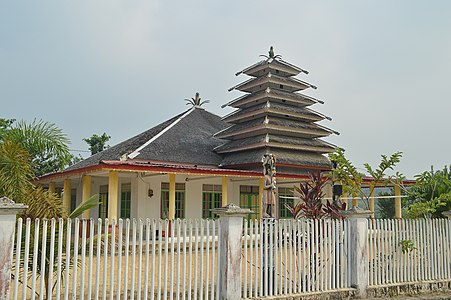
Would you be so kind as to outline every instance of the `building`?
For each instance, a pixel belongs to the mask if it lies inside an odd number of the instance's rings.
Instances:
[[[232,88],[244,92],[244,95],[225,104],[237,109],[223,118],[204,110],[199,93],[191,100],[192,108],[148,130],[82,161],[61,172],[46,175],[40,178],[39,182],[53,190],[60,188],[64,191],[64,202],[67,207],[73,208],[93,194],[99,194],[103,204],[85,213],[84,217],[133,218],[213,218],[210,209],[232,202],[254,211],[254,216],[260,216],[260,201],[263,188],[262,158],[265,153],[275,154],[277,162],[278,195],[290,195],[293,185],[306,178],[309,171],[330,171],[331,165],[326,155],[336,147],[320,139],[336,132],[318,124],[318,122],[329,118],[311,109],[311,105],[324,103],[304,94],[304,90],[317,87],[294,77],[308,72],[281,59],[280,55],[274,55],[272,47],[265,59],[237,73],[247,75],[251,78]],[[287,217],[287,211],[281,202],[280,217]],[[283,201],[293,201],[282,197]]]

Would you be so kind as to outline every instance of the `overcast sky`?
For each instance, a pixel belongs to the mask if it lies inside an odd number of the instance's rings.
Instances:
[[[0,117],[30,120],[37,118],[55,123],[72,139],[71,149],[88,150],[82,138],[105,132],[111,135],[111,146],[188,109],[183,98],[191,98],[199,90],[202,98],[211,100],[205,107],[208,111],[223,116],[231,111],[220,106],[242,94],[238,92],[227,92],[228,88],[247,79],[245,75],[234,77],[236,72],[260,60],[259,55],[266,54],[270,45],[287,61],[311,71],[297,78],[318,86],[318,90],[308,90],[304,93],[325,101],[312,108],[333,118],[322,124],[342,133],[325,139],[345,149],[347,155],[360,169],[365,161],[375,165],[383,154],[390,154],[398,150],[405,153],[397,170],[410,177],[434,166],[439,169],[450,163],[451,136],[450,132],[451,96],[451,1],[187,1],[117,0],[37,1],[0,1]]]

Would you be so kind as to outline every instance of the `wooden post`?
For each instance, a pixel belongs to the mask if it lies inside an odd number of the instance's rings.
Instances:
[[[176,187],[176,174],[169,174],[169,206],[168,219],[170,220],[174,220],[175,218],[175,207],[176,195],[175,191]]]
[[[71,213],[70,209],[71,193],[71,180],[69,179],[64,179],[64,185],[63,192],[64,190],[63,199],[63,203],[69,215]]]
[[[241,253],[242,249],[241,242],[243,226],[243,218],[247,216],[251,211],[248,209],[242,209],[238,206],[232,203],[231,203],[222,208],[212,209],[212,212],[219,215],[220,223],[220,231],[218,251],[219,255],[219,276],[218,281],[220,293],[219,295],[219,299],[241,299],[242,278],[241,271]]]
[[[368,244],[368,223],[367,218],[371,217],[371,211],[362,209],[358,207],[354,207],[349,210],[341,212],[348,220],[349,224],[348,229],[350,230],[349,249],[348,259],[349,267],[348,271],[350,276],[350,282],[351,286],[357,289],[357,296],[362,298],[366,297],[368,285],[369,269]]]
[[[402,217],[401,199],[401,190],[399,185],[395,185],[394,187],[395,201],[395,218],[401,219]]]
[[[16,215],[28,207],[22,204],[17,204],[13,201],[3,196],[0,200],[0,245],[2,245],[0,249],[0,299],[10,299],[10,289],[12,268],[12,264],[16,222]]]
[[[110,221],[114,219],[117,220],[118,218],[118,198],[119,200],[118,193],[118,172],[116,171],[111,171],[109,172],[108,193],[108,218]]]
[[[222,176],[222,207],[225,207],[228,203],[228,181],[227,176]]]
[[[83,180],[82,178],[83,185],[82,196],[82,200],[83,202],[88,200],[91,196],[91,176],[89,175],[83,175]],[[90,217],[90,208],[89,210],[85,210],[82,215],[84,219],[89,219]]]

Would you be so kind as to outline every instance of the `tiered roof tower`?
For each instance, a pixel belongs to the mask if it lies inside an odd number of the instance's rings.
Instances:
[[[336,132],[316,123],[329,118],[309,108],[311,105],[323,102],[299,92],[311,88],[316,89],[315,86],[293,77],[303,73],[308,74],[307,71],[282,60],[280,55],[274,55],[272,46],[265,59],[237,73],[236,75],[244,74],[253,77],[248,80],[233,87],[228,91],[239,90],[246,94],[224,105],[237,109],[222,119],[232,125],[215,134],[217,138],[228,140],[214,150],[224,156],[221,166],[226,168],[261,169],[261,160],[264,154],[271,153],[276,156],[278,172],[300,174],[313,169],[328,170],[331,166],[330,162],[324,154],[334,151],[335,146],[320,139]]]

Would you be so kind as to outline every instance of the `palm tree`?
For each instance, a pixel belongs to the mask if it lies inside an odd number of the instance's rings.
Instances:
[[[12,128],[13,121],[2,127],[0,138],[0,195],[25,204],[29,207],[19,216],[23,218],[38,219],[45,219],[76,218],[84,211],[100,204],[96,195],[81,204],[70,214],[64,209],[62,202],[58,195],[45,190],[41,187],[36,187],[33,183],[37,176],[42,175],[43,165],[52,165],[54,170],[61,170],[70,162],[71,156],[68,148],[69,138],[54,124],[35,119],[32,123],[19,122]],[[39,262],[37,271],[38,275],[43,276],[47,286],[49,279],[49,273],[41,274],[41,246],[38,253],[29,253],[30,256],[37,255]],[[21,242],[22,247],[21,251],[22,265],[17,267],[23,267],[25,241]],[[49,270],[49,253],[45,253],[45,269]],[[46,242],[48,250],[51,241],[48,237]],[[65,234],[66,226],[62,230],[64,231],[56,234]],[[72,245],[62,245],[67,248]],[[42,235],[38,238],[42,241]],[[52,295],[46,295],[48,299]]]
[[[50,172],[61,171],[70,163],[72,156],[69,150],[68,145],[70,142],[66,134],[53,123],[35,119],[32,123],[28,123],[21,121],[18,122],[3,133],[3,141],[11,141],[26,150],[30,156],[33,170],[36,176],[39,176]]]

